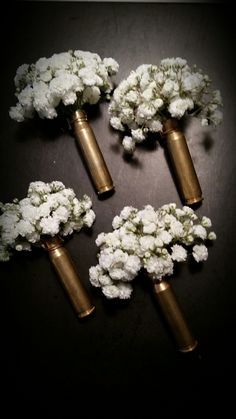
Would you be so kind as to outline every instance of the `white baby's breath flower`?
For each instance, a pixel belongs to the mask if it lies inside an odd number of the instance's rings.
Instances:
[[[101,285],[99,281],[100,276],[103,275],[103,271],[101,267],[98,265],[96,266],[94,266],[90,267],[89,271],[90,281],[91,282],[93,286],[98,287],[102,286]]]
[[[194,66],[192,68],[188,65],[187,61],[179,57],[163,59],[158,66],[147,64],[140,65],[136,70],[132,70],[126,79],[123,79],[114,91],[113,98],[109,106],[110,122],[114,128],[127,133],[127,137],[131,136],[135,143],[147,140],[149,132],[161,132],[163,128],[163,124],[167,118],[175,118],[180,119],[185,116],[192,115],[198,117],[201,121],[202,126],[206,126],[211,124],[218,125],[222,120],[222,113],[220,109],[222,106],[222,99],[219,90],[210,91],[211,82],[208,76],[204,74]],[[130,139],[127,146],[127,139],[123,144],[125,151],[129,153],[133,153],[135,149]],[[137,136],[138,130],[142,130],[142,135]]]
[[[121,119],[117,117],[113,117],[110,119],[110,123],[112,127],[118,130],[123,131],[124,131],[124,127],[121,122]]]
[[[208,251],[206,246],[202,244],[200,245],[195,245],[193,248],[193,252],[192,252],[194,259],[198,262],[204,261],[207,260],[208,256]]]
[[[31,250],[31,244],[39,244],[44,235],[54,236],[58,234],[65,236],[79,230],[85,226],[90,228],[93,223],[95,218],[95,214],[91,208],[92,203],[90,198],[86,194],[79,201],[75,196],[74,191],[70,188],[66,188],[62,182],[56,181],[49,183],[45,183],[40,181],[30,183],[28,190],[27,197],[21,200],[14,200],[13,203],[1,204],[0,209],[1,213],[0,218],[0,261],[8,260],[10,256],[10,250],[14,249],[18,251]],[[75,211],[76,204],[80,210]]]
[[[120,214],[115,216],[112,223],[113,231],[106,233],[100,233],[95,241],[99,248],[98,259],[98,265],[90,268],[90,283],[96,287],[101,287],[104,295],[109,299],[118,298],[122,299],[130,297],[132,289],[131,283],[141,270],[145,269],[152,281],[159,281],[174,273],[174,263],[185,262],[191,253],[197,262],[206,260],[208,255],[207,248],[204,243],[208,241],[216,238],[215,232],[207,230],[211,227],[211,220],[205,216],[200,219],[190,207],[177,208],[176,203],[169,203],[156,210],[153,206],[147,205],[140,210],[131,206],[126,206],[121,210]]]
[[[179,262],[185,261],[187,257],[187,253],[186,249],[182,248],[184,247],[177,244],[176,244],[171,247],[172,251],[172,252],[171,256],[172,260]]]
[[[100,97],[100,89],[96,86],[89,87],[91,86],[87,87],[86,87],[83,92],[82,101],[83,104],[88,103],[92,105],[95,104],[99,101]]]
[[[149,235],[145,235],[141,237],[140,236],[139,242],[141,250],[145,252],[148,250],[154,250],[155,244],[156,244],[155,242],[156,240],[154,236]]]
[[[170,104],[168,108],[169,114],[170,112],[171,117],[180,119],[181,118],[183,117],[186,112],[186,111],[190,111],[193,109],[194,105],[194,103],[192,99],[188,98],[185,99],[179,98],[175,99],[170,103]]]
[[[202,118],[201,121],[201,125],[204,127],[208,126],[208,122],[207,118]]]
[[[204,216],[203,215],[201,222],[202,226],[208,228],[210,228],[212,224],[210,219],[208,217]]]
[[[103,61],[103,63],[108,70],[109,74],[116,74],[118,72],[119,68],[119,64],[112,58],[104,58]]]
[[[97,237],[97,239],[95,241],[96,245],[100,247],[104,242],[105,244],[106,239],[105,241],[106,236],[105,233],[100,233]]]
[[[90,209],[85,215],[83,219],[84,225],[85,225],[90,228],[92,225],[95,219],[95,215],[94,211]]]
[[[112,285],[112,281],[110,277],[108,276],[110,275],[101,274],[99,277],[99,286],[103,286]]]
[[[127,153],[132,154],[135,148],[135,142],[132,137],[127,136],[126,135],[123,139],[122,143],[124,147],[124,149]]]
[[[148,128],[150,132],[160,132],[162,131],[162,127],[163,127],[161,122],[157,119],[153,119],[149,121],[147,121],[147,128]]]
[[[120,214],[120,217],[124,220],[128,220],[132,214],[133,214],[137,211],[136,210],[134,207],[130,206],[125,206],[122,210]]]
[[[135,104],[137,102],[138,98],[138,93],[136,91],[132,90],[130,90],[127,94],[125,99],[128,103],[133,104]]]
[[[132,138],[137,142],[141,142],[145,139],[145,135],[142,129],[138,128],[139,129],[131,129]]]
[[[45,118],[49,119],[56,118],[58,110],[63,111],[67,106],[72,111],[82,107],[86,103],[91,104],[95,104],[104,98],[109,99],[109,94],[112,90],[113,86],[111,79],[111,75],[116,74],[119,67],[118,63],[112,58],[105,58],[102,60],[99,55],[88,51],[71,51],[54,54],[50,58],[43,57],[38,59],[36,63],[31,65],[25,64],[21,65],[17,70],[14,80],[16,89],[16,94],[18,101],[16,106],[10,108],[9,114],[11,118],[19,122],[33,117],[36,112],[40,118]]]
[[[13,119],[18,122],[23,122],[24,120],[24,114],[25,112],[23,107],[20,103],[16,103],[18,104],[14,107],[11,107],[9,112],[9,116]]]
[[[130,284],[128,283],[120,283],[122,282],[118,283],[117,287],[119,291],[119,298],[122,299],[126,299],[130,298],[132,292],[132,288]]]
[[[168,244],[172,241],[172,236],[169,232],[165,230],[161,230],[158,235],[157,238],[161,239],[163,243],[167,245]]]
[[[112,222],[112,225],[113,229],[118,229],[123,223],[122,218],[118,216],[115,216]]]
[[[211,240],[216,240],[217,237],[215,233],[214,232],[210,232],[208,235],[208,239]]]
[[[122,248],[126,251],[131,251],[133,250],[135,252],[137,248],[138,245],[137,238],[135,235],[136,234],[130,233],[132,234],[127,234],[123,236],[121,240],[121,244]]]
[[[179,221],[175,220],[170,223],[170,234],[174,237],[182,237],[183,235],[184,229],[182,223]]]
[[[107,298],[110,299],[116,298],[120,297],[120,292],[118,287],[116,286],[118,285],[107,285],[103,287],[102,286],[102,291]]]
[[[193,229],[193,235],[194,233],[195,237],[198,237],[204,240],[207,236],[207,232],[205,228],[201,225],[194,225],[192,231]]]

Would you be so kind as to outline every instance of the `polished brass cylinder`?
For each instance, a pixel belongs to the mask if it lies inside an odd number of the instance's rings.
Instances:
[[[48,251],[50,259],[59,277],[64,288],[67,293],[74,308],[76,312],[80,318],[85,317],[92,313],[94,311],[95,307],[91,302],[87,292],[81,283],[77,273],[73,262],[67,250],[63,246],[62,240],[57,236],[53,237],[50,237],[42,241],[42,245],[44,249]]]
[[[178,125],[178,121],[173,118],[169,118],[163,125],[163,134],[166,139],[167,148],[175,175],[177,185],[182,199],[185,204],[189,205],[194,204],[200,202],[203,198],[201,189],[191,156],[188,147],[185,136],[183,134]]]
[[[94,134],[87,120],[86,112],[82,111],[76,111],[72,116],[71,121],[70,121],[73,129],[76,140],[77,140],[83,156],[89,171],[92,180],[96,190],[99,195],[105,193],[114,189],[113,181],[109,172],[102,154],[97,142]]]
[[[171,288],[169,283],[162,281],[154,284],[154,293],[166,321],[170,329],[170,330],[176,341],[179,349],[182,352],[189,352],[193,350],[197,346],[197,342],[191,332],[189,328],[182,312],[177,301],[176,297]]]

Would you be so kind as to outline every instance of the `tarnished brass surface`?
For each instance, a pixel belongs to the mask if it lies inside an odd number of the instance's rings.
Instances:
[[[159,304],[165,319],[177,343],[178,347],[181,352],[188,352],[193,350],[197,346],[197,342],[192,334],[180,309],[179,305],[171,287],[169,283],[165,281],[161,281],[160,283],[154,283],[154,290],[155,296]]]
[[[106,192],[111,191],[114,187],[112,179],[107,167],[104,159],[93,132],[87,120],[85,112],[81,111],[77,111],[73,114],[70,122],[74,132],[75,137],[78,142],[80,148],[86,163],[92,180],[96,190],[98,194],[102,194]]]
[[[192,160],[185,137],[180,129],[179,129],[177,120],[173,118],[166,120],[163,127],[163,134],[166,139],[167,147],[175,175],[177,185],[182,199],[185,204],[189,205],[194,204],[200,202],[203,198],[201,189],[195,169]]]
[[[63,243],[59,237],[56,236],[51,238],[51,237],[43,239],[42,245],[49,253],[49,257],[60,279],[62,284],[68,295],[79,317],[84,317],[88,315],[94,311],[95,307],[91,302],[87,292],[84,288],[79,279],[76,269],[70,256],[67,250],[63,247]]]

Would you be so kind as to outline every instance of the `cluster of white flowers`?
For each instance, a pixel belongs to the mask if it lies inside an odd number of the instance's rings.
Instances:
[[[132,290],[130,283],[137,275],[140,269],[144,268],[153,281],[158,281],[173,273],[174,262],[185,262],[189,254],[198,262],[205,261],[209,255],[205,243],[209,240],[216,240],[216,234],[209,230],[211,226],[211,220],[204,216],[200,219],[191,208],[185,206],[181,209],[177,208],[175,203],[162,206],[157,211],[150,205],[146,205],[141,211],[129,205],[124,207],[119,216],[115,216],[112,224],[114,231],[107,233],[102,233],[97,236],[96,243],[100,250],[98,254],[98,265],[91,267],[89,271],[91,285],[100,287],[107,298],[116,298],[125,299],[130,297]]]
[[[183,116],[190,115],[200,118],[203,126],[210,124],[217,125],[222,121],[222,113],[220,109],[222,105],[220,90],[210,91],[211,80],[199,70],[194,65],[192,69],[183,58],[167,58],[162,60],[159,66],[146,64],[139,66],[136,70],[131,72],[127,79],[123,80],[114,91],[112,100],[109,106],[110,122],[113,128],[124,132],[123,144],[125,151],[132,154],[135,148],[136,143],[139,143],[146,139],[149,132],[162,132],[163,126],[163,122],[167,119],[172,118],[181,119]]]
[[[0,210],[2,213],[0,216],[0,261],[5,261],[9,260],[12,248],[18,251],[27,250],[31,250],[31,244],[39,244],[42,236],[54,236],[59,233],[62,236],[67,236],[75,231],[79,231],[83,226],[87,227],[91,227],[95,219],[95,212],[91,209],[92,201],[86,194],[79,201],[71,188],[66,188],[62,182],[56,181],[49,183],[38,181],[30,183],[26,199],[19,200],[15,199],[12,203],[0,204]]]
[[[119,66],[117,62],[112,58],[105,58],[102,60],[98,54],[80,50],[70,51],[52,55],[50,58],[41,58],[34,64],[23,64],[17,70],[14,80],[16,88],[16,95],[18,102],[15,107],[11,107],[9,114],[11,118],[19,122],[25,119],[33,117],[36,111],[40,118],[46,118],[51,119],[56,117],[59,109],[64,110],[66,106],[68,110],[81,109],[85,103],[95,104],[104,97],[110,99],[110,93],[113,87],[110,76],[117,73]]]

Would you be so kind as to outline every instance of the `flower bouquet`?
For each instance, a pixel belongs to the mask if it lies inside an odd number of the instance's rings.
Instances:
[[[113,87],[112,85],[111,76],[117,72],[119,65],[114,59],[110,58],[101,59],[99,55],[91,52],[77,50],[73,51],[70,51],[52,55],[50,58],[41,58],[34,64],[23,64],[18,68],[14,79],[16,90],[15,94],[18,100],[16,106],[10,108],[10,117],[19,122],[32,117],[36,114],[41,118],[53,119],[60,115],[64,115],[73,129],[75,137],[79,144],[81,151],[95,187],[98,195],[113,189],[113,182],[93,132],[88,122],[84,107],[85,104],[94,105],[104,99],[110,99],[110,93]]]
[[[64,184],[58,181],[47,183],[38,181],[30,183],[28,190],[27,197],[21,200],[15,199],[12,203],[0,204],[1,215],[0,216],[0,261],[8,261],[13,251],[30,251],[33,246],[39,246],[48,251],[49,257],[79,317],[83,317],[89,315],[95,309],[89,297],[78,277],[75,267],[68,252],[64,247],[62,237],[66,236],[73,233],[73,231],[80,231],[82,227],[91,227],[95,218],[95,214],[91,208],[92,204],[91,200],[86,194],[78,201],[73,190],[69,188],[65,188]]]
[[[96,287],[101,287],[103,294],[109,299],[117,298],[126,299],[130,297],[132,290],[131,282],[137,275],[140,270],[144,271],[153,282],[154,292],[166,319],[181,351],[186,352],[194,349],[197,343],[190,331],[171,288],[170,284],[165,278],[173,274],[175,262],[185,262],[190,256],[197,262],[205,261],[208,257],[207,242],[216,239],[215,233],[209,230],[211,226],[211,220],[204,216],[200,219],[190,207],[185,206],[181,209],[177,208],[175,203],[162,206],[156,210],[150,205],[146,205],[142,210],[129,206],[124,207],[119,216],[115,216],[112,223],[113,232],[99,234],[96,240],[96,244],[100,249],[98,256],[98,265],[90,267],[89,274],[91,284]]]
[[[194,66],[192,69],[183,58],[168,58],[162,60],[159,66],[145,64],[140,66],[118,85],[113,94],[113,98],[109,106],[110,122],[113,128],[124,132],[123,144],[125,152],[133,154],[136,144],[148,139],[148,133],[161,133],[166,140],[167,149],[172,163],[181,196],[185,204],[190,205],[202,201],[202,193],[185,138],[177,122],[185,116],[194,116],[200,119],[203,126],[211,124],[218,125],[222,119],[222,114],[221,110],[222,102],[219,90],[210,91],[211,80]]]

